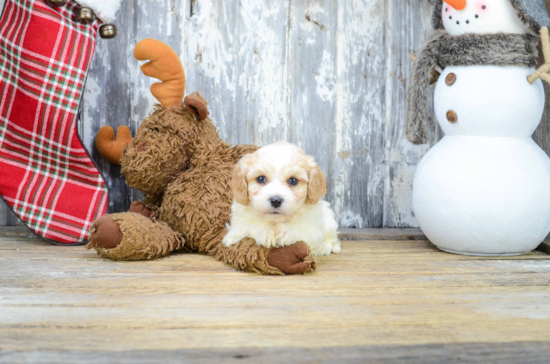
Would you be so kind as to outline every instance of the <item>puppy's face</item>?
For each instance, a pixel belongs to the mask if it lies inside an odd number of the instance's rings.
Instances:
[[[289,143],[280,142],[262,148],[257,151],[242,158],[235,167],[232,183],[232,188],[236,202],[245,205],[252,206],[255,210],[266,218],[275,221],[283,221],[295,215],[305,203],[316,204],[325,195],[327,187],[325,177],[311,156],[307,156],[301,149]]]

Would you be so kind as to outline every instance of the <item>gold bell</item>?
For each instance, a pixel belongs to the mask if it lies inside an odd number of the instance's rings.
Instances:
[[[99,31],[101,38],[108,39],[114,38],[117,34],[117,30],[115,26],[111,24],[105,24],[100,27]]]
[[[89,24],[93,22],[95,18],[95,16],[92,9],[84,7],[82,7],[78,9],[77,17],[79,21]]]
[[[66,4],[67,0],[47,0],[48,4],[51,6],[60,7]]]

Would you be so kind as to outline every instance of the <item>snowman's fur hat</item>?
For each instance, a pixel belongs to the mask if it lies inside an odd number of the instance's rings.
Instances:
[[[433,24],[435,29],[416,58],[407,82],[407,110],[405,128],[405,137],[414,144],[426,144],[429,140],[429,134],[427,122],[428,116],[427,104],[428,100],[431,74],[431,70],[437,67],[481,65],[535,67],[538,54],[537,45],[539,41],[539,31],[542,26],[550,26],[550,20],[543,0],[510,0],[519,17],[530,29],[532,33],[522,34],[466,34],[454,36],[445,31],[441,16],[442,12],[443,0],[434,0]]]
[[[548,14],[544,0],[509,0],[516,12],[520,20],[535,34],[539,34],[540,28],[545,26],[550,28],[550,18]],[[434,0],[433,25],[436,30],[443,30],[444,28],[442,18],[442,14],[443,0]]]

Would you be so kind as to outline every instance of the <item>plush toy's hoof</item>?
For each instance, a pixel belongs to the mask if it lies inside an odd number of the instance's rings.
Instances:
[[[273,267],[277,268],[282,272],[286,274],[304,274],[316,269],[316,263],[306,244],[302,242],[299,242],[295,244],[287,247],[273,249],[268,253],[267,258],[268,263]]]
[[[144,216],[148,218],[150,218],[153,216],[154,212],[148,208],[142,203],[138,201],[133,201],[128,212],[137,213]]]
[[[144,260],[157,258],[168,255],[171,251],[183,249],[185,241],[179,233],[173,231],[167,224],[152,220],[138,213],[127,212],[109,215],[105,215],[95,221],[92,228],[92,232],[90,242],[86,247],[88,249],[94,249],[101,255],[114,260]]]
[[[100,248],[105,249],[113,249],[117,247],[122,242],[123,238],[123,234],[118,223],[119,222],[114,221],[110,215],[104,215],[96,220],[93,224],[91,232],[90,241],[91,245],[96,249]]]

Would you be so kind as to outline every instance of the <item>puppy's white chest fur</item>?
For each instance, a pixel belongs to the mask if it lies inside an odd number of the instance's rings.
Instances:
[[[228,232],[223,241],[227,247],[238,243],[245,238],[250,238],[255,240],[257,244],[269,248],[282,247],[291,245],[301,241],[307,244],[314,255],[327,255],[340,252],[340,243],[337,237],[337,224],[333,213],[328,202],[320,201],[313,205],[303,205],[296,214],[285,220],[277,221],[257,212],[253,207],[244,205],[234,202],[232,208],[231,225],[227,226]]]

